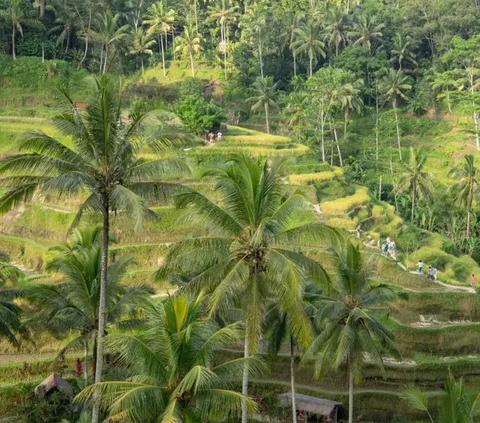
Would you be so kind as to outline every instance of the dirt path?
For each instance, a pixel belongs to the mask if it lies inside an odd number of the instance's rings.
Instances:
[[[51,359],[55,358],[58,354],[58,352],[50,352],[46,353],[35,353],[27,354],[23,353],[19,354],[0,354],[0,365],[12,363],[20,363],[24,361],[38,360],[45,359]]]
[[[456,291],[460,291],[467,292],[475,294],[476,292],[475,288],[460,286],[452,285],[442,282],[438,280],[432,280],[432,282],[440,285],[448,289],[449,290]],[[425,275],[421,275],[414,271],[411,271],[408,273],[417,275],[420,277]]]

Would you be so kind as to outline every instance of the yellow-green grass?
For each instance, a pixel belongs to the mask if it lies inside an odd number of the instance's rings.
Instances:
[[[289,182],[294,185],[303,185],[321,182],[326,182],[331,180],[338,176],[343,175],[343,170],[340,168],[336,168],[332,171],[328,171],[312,173],[304,174],[292,174],[288,176]]]
[[[336,217],[336,216],[328,219],[328,225],[338,228],[350,229],[354,229],[356,226],[356,221],[345,217]]]
[[[223,142],[232,143],[261,144],[279,144],[290,143],[292,142],[288,137],[270,134],[262,132],[244,128],[228,125],[228,131],[223,137],[220,146]]]
[[[345,214],[354,209],[360,206],[367,204],[370,200],[368,192],[368,188],[364,187],[359,187],[353,195],[345,197],[330,201],[323,202],[319,205],[323,213],[332,215],[337,214]]]
[[[140,78],[140,81],[152,82],[152,79],[161,84],[171,84],[181,82],[192,77],[190,62],[186,61],[174,61],[166,63],[167,69],[166,75],[164,78],[163,73],[162,64],[160,63],[156,66],[152,68],[148,68]],[[212,80],[224,80],[224,71],[220,68],[215,68],[207,66],[201,63],[195,63],[195,78]]]
[[[217,153],[219,152],[226,155],[238,152],[243,152],[258,156],[258,155],[265,156],[280,156],[284,155],[288,156],[294,155],[296,156],[305,154],[309,151],[309,147],[301,144],[294,144],[292,148],[273,148],[249,146],[235,145],[230,144],[222,147],[221,142],[211,146],[202,146],[195,149],[194,153],[200,155],[208,155],[212,153]]]

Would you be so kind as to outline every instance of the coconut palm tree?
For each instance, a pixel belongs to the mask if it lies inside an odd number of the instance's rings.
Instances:
[[[177,160],[156,160],[148,161],[140,156],[142,149],[148,148],[157,153],[169,148],[180,140],[182,136],[178,129],[161,126],[147,137],[143,135],[142,123],[147,118],[146,114],[134,113],[129,121],[122,122],[121,93],[115,83],[106,76],[95,79],[95,87],[85,112],[79,112],[70,96],[64,91],[65,112],[53,122],[62,135],[72,140],[72,148],[40,131],[26,134],[18,147],[20,153],[9,156],[0,161],[0,186],[8,190],[0,199],[0,213],[4,213],[22,203],[30,201],[36,192],[55,193],[61,197],[68,195],[87,194],[71,226],[76,226],[86,212],[99,212],[103,216],[102,261],[97,342],[97,363],[95,381],[100,383],[102,376],[107,286],[107,278],[110,225],[110,215],[112,211],[124,211],[131,216],[136,228],[141,226],[145,215],[155,215],[147,207],[145,200],[165,200],[175,186],[162,181],[162,177],[169,172],[185,170],[185,166]],[[98,423],[98,412],[94,421]]]
[[[144,24],[149,26],[148,34],[156,34],[158,38],[158,42],[161,53],[162,61],[163,76],[166,77],[165,58],[165,54],[164,35],[166,43],[166,34],[171,31],[174,20],[174,10],[169,10],[167,11],[163,1],[158,1],[151,5],[147,10],[147,14],[145,17]]]
[[[411,148],[410,151],[409,163],[401,162],[400,165],[400,176],[395,191],[398,195],[403,192],[407,192],[411,193],[412,202],[411,215],[411,222],[414,222],[415,207],[417,197],[421,198],[430,197],[433,191],[432,175],[423,170],[427,157],[422,151]]]
[[[385,26],[383,23],[377,23],[377,20],[375,16],[371,16],[364,14],[360,14],[354,21],[351,29],[348,33],[348,37],[353,40],[353,45],[360,45],[367,49],[371,54],[372,44],[381,44],[383,36],[382,31]]]
[[[88,367],[89,347],[93,344],[93,369],[97,368],[95,336],[98,328],[102,253],[102,232],[100,226],[89,230],[75,231],[71,242],[52,248],[51,252],[57,256],[47,264],[46,270],[62,275],[62,282],[53,284],[35,284],[27,289],[27,297],[36,309],[31,322],[46,328],[56,334],[61,333],[75,332],[78,336],[72,340],[62,349],[62,353],[72,348],[80,346],[84,347],[85,357],[84,373],[86,384],[88,384]],[[133,264],[133,258],[129,256],[123,256],[108,266],[108,277],[106,297],[106,314],[105,321],[106,325],[126,323],[126,319],[121,319],[143,304],[154,291],[150,288],[143,285],[128,287],[121,284],[129,267]]]
[[[335,48],[335,55],[338,56],[340,47],[342,44],[345,45],[346,39],[346,34],[344,26],[345,13],[343,8],[339,7],[330,6],[327,11],[326,20],[326,25],[324,29],[325,40],[330,48]]]
[[[238,6],[236,5],[231,6],[227,0],[218,0],[217,4],[213,6],[209,6],[209,12],[210,18],[214,20],[219,24],[220,28],[220,48],[223,52],[224,60],[224,67],[225,79],[227,79],[227,45],[229,41],[229,25],[237,20],[238,16]]]
[[[360,112],[363,106],[363,100],[361,96],[361,88],[364,84],[362,79],[357,79],[352,81],[348,81],[338,88],[337,93],[337,100],[340,104],[344,112],[344,138],[347,139],[347,130],[349,119],[350,113],[353,109],[358,113]]]
[[[461,179],[449,188],[449,192],[454,196],[456,204],[467,210],[467,226],[466,235],[469,239],[471,230],[471,219],[473,207],[473,203],[477,200],[480,193],[480,170],[475,165],[475,160],[473,155],[469,154],[464,157],[464,162],[450,171],[450,176],[454,178],[459,178]]]
[[[247,103],[253,103],[250,110],[254,111],[265,110],[266,132],[270,134],[269,115],[270,108],[278,108],[278,107],[275,101],[278,94],[277,90],[278,82],[274,83],[273,81],[273,77],[270,76],[265,78],[257,77],[256,81],[252,85],[254,95],[246,100]]]
[[[247,362],[251,371],[258,374],[263,367],[255,358],[233,360],[220,364],[215,364],[215,359],[221,348],[233,342],[239,342],[242,333],[238,322],[221,328],[214,320],[206,320],[202,312],[206,301],[202,294],[192,301],[186,295],[177,295],[157,304],[153,304],[147,309],[145,330],[137,334],[124,334],[109,336],[107,340],[110,348],[117,353],[120,363],[128,368],[133,375],[126,381],[114,381],[104,382],[84,389],[79,395],[80,401],[85,401],[93,396],[96,390],[100,391],[99,400],[111,419],[127,422],[189,422],[196,423],[222,420],[237,413],[244,403],[250,412],[256,409],[254,401],[232,389],[241,380],[241,370]]]
[[[412,39],[409,36],[403,37],[401,33],[397,33],[395,36],[394,43],[393,47],[391,51],[391,62],[397,62],[401,71],[403,63],[409,63],[412,65],[416,66],[415,55],[412,51],[414,47]]]
[[[190,61],[192,76],[195,76],[194,57],[203,50],[202,45],[202,41],[199,35],[197,35],[193,26],[190,25],[185,27],[183,32],[177,39],[177,45],[176,50],[181,53],[183,57],[188,57]]]
[[[204,222],[213,234],[204,237],[186,239],[175,244],[170,250],[163,266],[157,273],[157,278],[162,279],[169,275],[192,273],[196,275],[184,289],[194,292],[205,290],[209,295],[209,307],[211,314],[217,310],[225,310],[234,305],[244,310],[246,330],[244,351],[245,359],[256,350],[267,303],[275,302],[288,317],[288,322],[293,334],[300,343],[307,344],[310,337],[310,324],[302,304],[303,285],[307,278],[323,280],[324,272],[322,267],[315,261],[293,250],[291,246],[302,240],[324,239],[335,240],[335,232],[318,222],[313,212],[307,219],[298,220],[300,210],[304,210],[305,201],[302,195],[297,193],[285,198],[281,180],[281,171],[286,159],[269,159],[255,158],[242,154],[236,154],[222,166],[209,171],[205,174],[215,178],[217,191],[223,195],[222,207],[216,204],[200,193],[193,191],[179,194],[176,201],[177,207],[186,208],[190,217]],[[242,392],[248,396],[248,365],[245,365]],[[242,422],[246,423],[248,414],[245,406],[242,411]]]
[[[472,392],[466,388],[463,377],[457,382],[451,373],[447,379],[441,398],[439,414],[441,422],[456,423],[473,423],[477,421],[480,415],[480,390],[476,389]],[[420,411],[424,412],[431,422],[434,423],[434,420],[428,409],[429,407],[429,397],[418,388],[409,387],[400,395],[411,407]]]
[[[293,58],[294,76],[297,76],[297,69],[295,49],[293,48],[293,44],[295,40],[295,31],[298,25],[299,17],[299,13],[295,12],[290,14],[286,16],[285,29],[280,36],[282,43],[283,47],[288,47],[292,53]]]
[[[43,24],[38,20],[33,18],[25,2],[21,0],[8,0],[5,5],[4,9],[0,10],[0,18],[4,20],[11,28],[12,59],[16,60],[16,37],[17,31],[23,38],[23,26],[35,27],[40,28],[44,28]],[[30,7],[32,13],[34,9]]]
[[[105,73],[107,71],[107,67],[109,55],[113,46],[127,36],[128,25],[119,26],[120,14],[113,15],[111,11],[108,9],[102,13],[97,15],[94,21],[94,30],[91,30],[91,36],[92,40],[101,44],[102,46],[102,53],[100,61],[100,69],[101,73]]]
[[[331,369],[345,368],[348,374],[349,394],[349,423],[353,423],[353,395],[354,383],[361,382],[366,359],[365,352],[384,370],[382,354],[386,351],[393,355],[398,356],[393,334],[381,320],[389,311],[380,305],[398,298],[399,294],[386,285],[373,286],[371,278],[372,266],[369,260],[365,261],[361,255],[360,248],[349,241],[344,249],[339,250],[334,253],[336,265],[336,277],[332,282],[329,293],[322,294],[317,303],[318,310],[316,320],[322,330],[309,348],[305,357],[306,361],[313,360],[315,364],[314,371],[315,377],[323,377]]]
[[[129,54],[134,55],[140,56],[141,63],[142,75],[144,72],[144,66],[143,55],[150,55],[154,54],[151,48],[155,43],[155,42],[151,37],[144,29],[143,27],[139,27],[134,30],[132,35],[131,42],[128,52]]]
[[[305,54],[309,59],[309,75],[313,76],[313,64],[318,62],[318,56],[326,57],[325,48],[325,44],[321,39],[319,27],[310,19],[307,23],[295,30],[295,40],[293,44],[296,54]]]
[[[396,70],[391,68],[380,82],[379,87],[380,92],[388,99],[391,100],[394,111],[396,128],[399,159],[402,160],[401,141],[401,137],[398,119],[398,104],[399,98],[407,99],[406,92],[413,87],[408,83],[408,79],[401,70]]]
[[[0,339],[5,338],[8,342],[14,346],[18,346],[16,334],[25,334],[26,332],[21,320],[21,308],[11,301],[24,295],[24,290],[13,287],[5,288],[5,285],[10,283],[15,284],[22,276],[22,272],[16,267],[10,263],[8,255],[4,253],[0,253]]]

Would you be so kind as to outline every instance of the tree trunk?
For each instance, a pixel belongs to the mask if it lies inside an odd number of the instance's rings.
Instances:
[[[89,349],[88,340],[87,338],[84,342],[84,372],[85,386],[88,386],[88,364]]]
[[[85,49],[84,54],[79,64],[79,68],[81,68],[82,67],[87,55],[88,52],[89,40],[88,34],[85,39]],[[43,44],[42,45],[43,47]]]
[[[353,376],[349,368],[349,408],[348,421],[349,423],[353,423],[353,386],[354,388]]]
[[[105,46],[103,44],[102,46],[100,60],[100,65],[99,72],[102,73],[103,69],[103,59]]]
[[[109,49],[108,44],[105,48],[104,61],[104,65],[102,73],[106,73],[107,65],[108,55],[108,51]]]
[[[242,393],[245,397],[248,396],[248,391],[249,369],[248,362],[244,364],[242,384]],[[244,354],[244,358],[249,359],[249,333],[247,328],[245,332]],[[248,412],[246,403],[242,400],[242,414],[241,423],[248,423]]]
[[[294,50],[293,53],[293,58],[294,72],[294,76],[298,75],[297,74],[296,56],[296,54]]]
[[[321,125],[321,143],[322,161],[324,162],[326,161],[325,144],[324,134],[325,122],[324,120],[325,118],[323,107],[323,104],[321,107],[320,119]]]
[[[480,143],[479,124],[479,116],[477,112],[475,110],[473,114],[473,115],[475,127],[475,134],[476,146],[477,150],[480,150]],[[474,106],[475,108],[475,104],[474,102]]]
[[[16,30],[15,32],[15,27],[16,26],[12,25],[12,54],[13,60],[16,60],[16,49],[15,36]]]
[[[378,93],[378,89],[377,82],[375,82],[376,96],[375,95],[376,111],[375,134],[376,149],[375,153],[376,161],[377,168],[378,167],[379,155],[379,112]]]
[[[470,237],[470,233],[471,217],[471,213],[470,208],[467,212],[467,231],[466,235],[468,239]]]
[[[227,52],[226,43],[224,43],[224,76],[226,81],[228,79],[227,74]]]
[[[310,57],[310,76],[314,75],[313,74],[313,59],[314,58]]]
[[[194,0],[194,9],[195,21],[197,37],[199,34],[198,26],[198,22],[197,5],[197,0]]]
[[[45,0],[40,0],[39,7],[39,15],[42,20],[45,14],[45,8],[46,4]]]
[[[103,198],[103,228],[102,251],[101,271],[100,292],[98,318],[97,349],[97,361],[95,371],[95,378],[94,380],[96,384],[102,382],[102,380],[104,345],[104,337],[106,321],[106,301],[107,279],[108,260],[109,248],[109,199],[107,195]],[[92,423],[99,423],[99,412],[100,412],[98,404],[95,404],[95,398],[99,393],[94,393],[94,405],[92,413]]]
[[[399,127],[398,118],[397,108],[395,102],[394,102],[393,106],[394,110],[396,127],[397,137],[397,142],[398,146],[399,156],[400,161],[402,161],[401,142],[400,131]]]
[[[190,56],[191,68],[192,76],[195,76],[194,66],[193,55],[191,51],[189,52]]]
[[[382,175],[380,175],[379,182],[379,192],[378,197],[379,201],[381,201],[382,185]]]
[[[345,109],[344,118],[344,137],[345,141],[347,137],[347,129],[349,117],[349,112],[348,105]]]
[[[293,336],[290,336],[290,370],[291,382],[292,404],[292,423],[297,423],[296,398],[295,397],[295,367],[294,344],[294,340]]]
[[[262,47],[262,43],[260,38],[259,43],[259,54],[260,70],[262,81],[264,78],[263,62]]]
[[[45,63],[45,45],[42,41],[41,45],[42,53],[42,63]]]
[[[161,49],[162,65],[163,72],[163,76],[166,77],[165,59],[164,54],[164,50],[163,37],[160,35],[159,37]]]
[[[397,194],[395,181],[394,177],[393,164],[392,158],[390,155],[390,166],[392,181],[394,198],[395,210],[395,212],[399,212],[398,211]]]
[[[172,30],[172,40],[173,56],[173,61],[176,61],[176,57],[175,42],[175,35],[173,27]]]
[[[266,132],[269,133],[270,133],[269,120],[269,110],[268,103],[265,103],[264,107],[265,111],[266,119]]]
[[[413,184],[412,199],[411,219],[411,221],[412,225],[414,221],[415,204],[416,192],[416,184]]]
[[[337,132],[335,125],[335,124],[331,118],[331,125],[334,136],[335,142],[337,147],[337,151],[339,156],[339,160],[340,166],[343,166],[342,154],[341,153],[338,137]]]
[[[142,54],[140,58],[141,62],[141,72],[143,76],[144,73],[144,62]]]
[[[167,51],[168,49],[168,41],[167,32],[166,28],[164,32],[165,36],[165,47]]]

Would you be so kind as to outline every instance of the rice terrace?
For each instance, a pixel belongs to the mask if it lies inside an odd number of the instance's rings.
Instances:
[[[0,0],[0,423],[78,422],[199,423],[221,422],[480,423],[480,4],[473,0],[158,0],[35,0]]]

